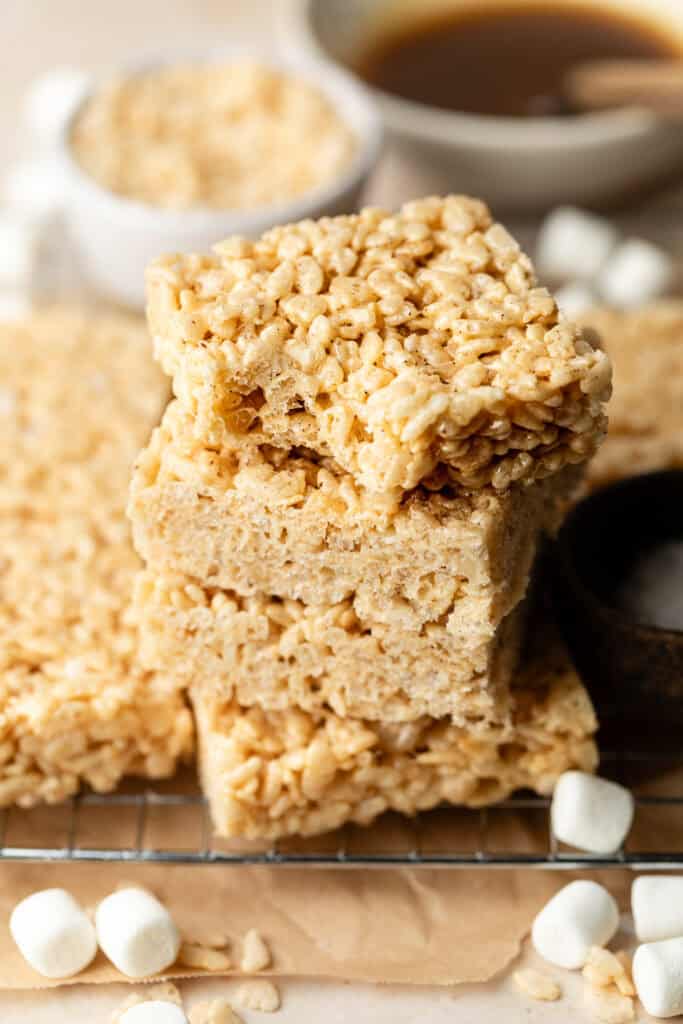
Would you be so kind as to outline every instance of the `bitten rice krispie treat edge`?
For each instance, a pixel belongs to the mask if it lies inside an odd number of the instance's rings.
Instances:
[[[667,301],[650,305],[636,311],[624,312],[607,309],[594,310],[583,317],[584,323],[598,331],[614,367],[614,392],[608,407],[609,431],[605,443],[588,466],[588,485],[598,486],[635,473],[683,467],[683,302]]]
[[[589,771],[596,767],[595,717],[589,698],[563,653],[555,651],[530,662],[520,676],[513,719],[501,724],[478,725],[474,730],[427,718],[399,725],[379,725],[360,720],[340,718],[329,712],[314,716],[301,711],[266,712],[259,708],[242,709],[234,702],[220,701],[213,692],[197,686],[192,695],[197,720],[201,775],[218,835],[273,839],[289,835],[310,835],[331,830],[350,822],[367,825],[387,809],[411,815],[444,802],[476,807],[497,802],[521,787],[549,795],[558,776],[571,767]]]
[[[122,316],[88,316],[73,310],[53,309],[35,315],[24,324],[0,325],[0,422],[4,436],[0,463],[0,805],[61,801],[85,783],[100,791],[113,789],[124,774],[166,777],[192,748],[192,721],[182,695],[173,682],[136,668],[137,634],[126,618],[133,579],[139,568],[124,513],[128,479],[135,456],[164,407],[167,389],[149,354],[149,340],[140,320]]]
[[[193,437],[191,420],[178,402],[172,402],[135,467],[129,509],[137,548],[152,572],[163,575],[183,573],[207,588],[224,588],[246,597],[270,594],[319,606],[349,601],[356,616],[365,622],[415,630],[438,621],[468,649],[490,642],[501,621],[523,597],[541,534],[557,528],[582,472],[573,466],[531,488],[518,485],[501,494],[488,487],[469,494],[455,496],[419,488],[398,503],[359,488],[350,475],[307,453],[246,444],[236,449],[210,450]]]
[[[410,489],[436,472],[438,485],[448,481],[469,490],[491,483],[496,489],[550,475],[566,464],[582,462],[592,455],[606,431],[603,407],[610,390],[610,361],[560,315],[550,294],[536,284],[531,263],[482,202],[459,196],[413,200],[395,214],[378,209],[273,228],[255,242],[235,237],[215,247],[213,255],[170,256],[157,261],[148,271],[148,316],[158,358],[174,382],[175,392],[194,419],[195,434],[212,445],[246,437],[288,448],[301,445],[333,458],[368,489],[386,492]]]
[[[517,666],[526,609],[521,605],[488,637],[463,640],[438,622],[425,624],[420,630],[359,620],[350,601],[318,607],[262,595],[242,598],[230,591],[204,589],[187,577],[158,575],[147,571],[139,576],[134,608],[141,638],[140,658],[147,667],[188,687],[195,682],[214,689],[224,700],[234,698],[243,706],[257,705],[268,710],[282,710],[291,706],[318,713],[327,706],[339,715],[385,721],[411,721],[421,716],[448,717],[460,724],[472,717],[496,718],[507,714],[508,684]]]

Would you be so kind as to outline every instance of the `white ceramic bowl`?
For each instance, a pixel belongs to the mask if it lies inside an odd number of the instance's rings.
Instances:
[[[84,275],[100,294],[134,309],[144,309],[144,270],[151,261],[162,254],[185,251],[206,251],[215,243],[235,233],[253,238],[275,224],[348,212],[357,207],[362,188],[381,155],[382,122],[367,91],[346,73],[319,59],[295,59],[267,57],[249,52],[265,63],[309,82],[327,97],[341,118],[352,127],[358,141],[357,153],[346,171],[333,181],[285,203],[246,210],[198,208],[175,212],[116,195],[102,187],[80,168],[70,149],[71,128],[79,109],[73,112],[62,128],[59,153],[65,169],[68,225]],[[197,62],[196,57],[151,61],[127,70],[132,75],[179,60]],[[201,57],[205,62],[225,62],[246,54],[241,50],[222,51]]]
[[[519,210],[542,209],[561,203],[598,206],[626,196],[636,189],[655,182],[683,164],[683,133],[679,126],[665,126],[644,110],[599,113],[573,118],[501,118],[449,112],[375,91],[391,140],[413,161],[417,160],[432,189],[440,191],[459,191],[480,196],[499,208]],[[373,40],[381,37],[387,22],[394,28],[414,17],[417,9],[423,15],[473,5],[473,0],[280,0],[280,36],[284,52],[323,56],[348,69]],[[596,7],[628,12],[661,24],[683,53],[683,0],[596,0]],[[480,7],[498,0],[475,0]],[[548,7],[562,0],[545,0]],[[521,4],[538,0],[515,0]]]

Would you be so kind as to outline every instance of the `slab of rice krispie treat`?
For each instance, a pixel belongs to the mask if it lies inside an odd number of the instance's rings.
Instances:
[[[0,805],[60,801],[86,783],[98,790],[111,790],[126,773],[155,777],[167,776],[192,747],[192,721],[176,683],[145,671],[136,665],[137,633],[126,617],[133,579],[139,568],[124,513],[128,476],[137,451],[161,413],[167,388],[151,357],[143,322],[123,316],[88,316],[75,310],[49,309],[20,324],[0,325],[0,420],[3,436],[0,472]]]
[[[265,446],[210,449],[193,437],[190,417],[177,402],[171,403],[135,469],[129,508],[137,548],[151,570],[163,574],[184,573],[208,587],[232,590],[245,597],[266,594],[299,600],[311,605],[334,605],[347,600],[360,620],[417,630],[438,621],[467,647],[489,643],[502,620],[523,597],[541,534],[558,526],[581,472],[573,466],[532,487],[518,486],[500,494],[490,487],[466,495],[417,489],[399,501],[360,488],[349,474],[298,449],[291,452]]]
[[[683,302],[668,301],[653,304],[631,312],[603,309],[592,311],[584,317],[585,323],[595,328],[601,336],[614,368],[614,392],[608,407],[609,429],[607,439],[588,469],[588,483],[594,486],[603,485],[624,476],[656,470],[683,467]]]
[[[293,706],[316,712],[327,705],[338,715],[389,721],[410,721],[427,714],[433,717],[449,716],[460,724],[469,715],[492,717],[499,713],[507,698],[507,684],[518,662],[524,615],[523,605],[508,616],[490,639],[467,643],[439,623],[429,623],[419,630],[360,620],[349,600],[333,605],[314,606],[267,596],[241,597],[233,592],[204,588],[188,577],[160,575],[147,570],[139,576],[134,608],[140,634],[140,658],[147,667],[186,686],[199,681],[213,687],[225,700],[234,698],[245,707],[255,704],[273,711]]]
[[[334,459],[364,487],[382,492],[412,489],[442,464],[454,484],[470,490],[489,484],[502,491],[514,482],[551,475],[565,464],[582,462],[594,452],[606,429],[603,407],[610,391],[610,361],[561,316],[549,292],[537,286],[531,263],[482,202],[459,196],[411,201],[394,214],[379,209],[274,228],[254,242],[235,237],[216,247],[212,255],[169,256],[153,264],[148,273],[148,316],[157,354],[192,419],[196,435],[212,444],[246,436],[287,448],[302,445]]]
[[[512,716],[502,723],[471,723],[460,728],[447,720],[422,719],[409,723],[391,725],[338,717],[329,710],[316,715],[293,709],[276,712],[240,707],[237,702],[221,701],[212,689],[197,685],[192,692],[198,732],[201,774],[217,834],[227,837],[268,838],[321,833],[351,822],[367,825],[387,809],[410,815],[445,802],[475,807],[491,804],[524,787],[549,795],[558,776],[568,769],[594,770],[598,759],[593,737],[597,724],[590,700],[563,652],[554,651],[527,665],[517,681]]]

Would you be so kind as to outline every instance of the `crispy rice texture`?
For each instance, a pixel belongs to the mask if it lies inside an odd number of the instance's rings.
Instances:
[[[140,320],[121,316],[92,317],[71,309],[49,309],[23,323],[0,326],[0,419],[3,435],[0,476],[0,805],[61,801],[85,783],[100,791],[113,789],[123,775],[133,773],[156,778],[169,775],[192,746],[192,721],[176,684],[136,667],[137,633],[125,619],[133,579],[139,567],[123,511],[132,461],[163,408],[167,389],[150,356],[147,334]]]
[[[496,718],[506,713],[509,701],[508,684],[518,664],[526,608],[519,606],[488,638],[463,641],[440,623],[429,623],[420,630],[359,620],[350,601],[320,607],[264,596],[241,598],[233,592],[204,589],[187,577],[158,575],[148,572],[141,574],[136,591],[135,612],[140,628],[142,662],[148,667],[187,686],[201,681],[225,699],[235,698],[242,706],[258,705],[267,710],[284,710],[291,706],[318,713],[328,706],[338,715],[389,722],[414,720],[425,715],[450,718],[461,724],[474,717]]]
[[[585,323],[599,332],[614,367],[614,392],[608,407],[610,427],[606,441],[588,467],[588,483],[593,486],[599,486],[636,473],[683,467],[683,302],[668,301],[650,305],[634,312],[621,312],[605,309],[593,311],[585,316]]]
[[[607,427],[602,407],[610,392],[610,361],[561,316],[549,292],[537,286],[531,264],[514,240],[479,201],[460,196],[414,200],[394,214],[379,209],[274,228],[254,242],[235,237],[215,247],[212,255],[167,256],[148,270],[148,316],[158,358],[174,382],[175,392],[193,418],[196,435],[212,444],[246,436],[287,448],[303,445],[338,462],[367,489],[390,493],[410,489],[429,477],[472,490],[489,484],[498,490],[555,473],[564,465],[582,462],[594,453]]]
[[[387,809],[410,815],[443,802],[478,807],[496,802],[522,787],[549,795],[559,774],[571,768],[593,771],[598,759],[593,737],[597,725],[589,697],[560,649],[533,658],[519,675],[513,714],[507,721],[459,728],[448,721],[426,718],[399,726],[338,717],[330,711],[315,715],[296,710],[267,712],[259,708],[244,709],[235,702],[221,701],[212,689],[196,686],[192,693],[197,722],[202,779],[219,836],[275,839],[286,836],[322,833],[352,822],[367,825]]]
[[[356,138],[323,94],[306,82],[248,59],[227,63],[177,64],[109,82],[89,99],[76,119],[71,138],[72,151],[84,170],[104,188],[137,201],[172,209],[210,208],[243,210],[285,202],[329,183],[347,170],[357,148]]]
[[[153,572],[163,575],[185,574],[206,587],[232,590],[245,597],[270,594],[319,606],[350,602],[357,617],[366,622],[419,631],[431,623],[441,623],[453,637],[470,646],[489,642],[501,621],[523,598],[542,532],[554,532],[577,486],[582,470],[573,466],[530,488],[518,485],[501,494],[490,487],[466,495],[417,489],[400,502],[385,500],[358,487],[348,473],[307,453],[246,444],[239,448],[210,449],[193,437],[191,421],[179,402],[173,402],[138,461],[133,479],[129,509],[137,549]]]

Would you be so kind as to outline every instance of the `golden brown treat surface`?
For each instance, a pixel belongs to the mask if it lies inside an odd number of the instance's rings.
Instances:
[[[609,430],[605,442],[588,467],[589,484],[600,485],[641,472],[683,467],[683,302],[670,301],[653,304],[631,313],[604,309],[592,311],[584,317],[585,323],[599,332],[614,369],[614,393],[608,406]]]
[[[4,434],[0,463],[0,804],[61,800],[75,791],[82,780],[99,790],[112,789],[125,773],[164,777],[191,747],[192,724],[177,687],[134,666],[138,635],[125,619],[133,579],[139,567],[124,514],[128,478],[137,450],[161,412],[167,389],[149,355],[149,341],[141,321],[121,316],[91,317],[74,310],[51,309],[22,324],[0,326],[0,420]]]
[[[212,445],[250,436],[288,449],[301,444],[333,458],[367,489],[392,493],[408,490],[437,472],[436,484],[448,482],[470,489],[490,484],[502,491],[516,481],[537,479],[591,456],[604,434],[603,404],[609,395],[610,365],[559,312],[547,290],[537,287],[530,261],[482,203],[462,196],[410,201],[395,215],[379,209],[274,228],[255,243],[235,237],[216,247],[213,256],[170,256],[154,263],[148,273],[149,320],[159,361],[174,380],[174,390],[193,419],[196,435]]]

